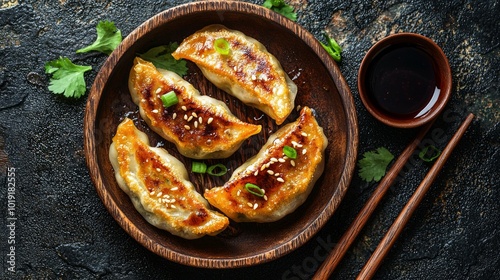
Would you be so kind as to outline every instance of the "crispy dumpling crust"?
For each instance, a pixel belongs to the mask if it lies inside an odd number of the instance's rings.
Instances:
[[[151,129],[167,140],[174,143],[181,154],[187,157],[198,159],[221,158],[226,158],[235,152],[247,138],[261,131],[261,126],[243,122],[234,116],[223,102],[207,96],[203,96],[189,83],[173,72],[157,68],[151,63],[136,57],[129,78],[129,90],[133,100],[139,107],[141,115]],[[179,99],[179,103],[167,108],[163,106],[160,96],[173,90]]]
[[[210,189],[205,191],[204,195],[211,205],[217,208],[231,219],[237,222],[272,222],[280,219],[292,212],[304,202],[311,191],[315,183],[322,173],[324,168],[324,152],[328,141],[314,117],[310,108],[304,106],[298,119],[294,122],[286,125],[272,135],[256,156],[250,159],[234,171],[229,181],[223,186]],[[265,197],[260,197],[252,194],[244,188],[247,183],[254,184],[265,190]],[[290,159],[284,155],[283,150],[284,145],[296,148],[297,154],[296,159]]]
[[[135,127],[132,120],[126,118],[118,127],[117,132],[110,147],[109,155],[118,184],[123,191],[128,194],[136,209],[148,222],[157,227],[166,230],[175,235],[188,239],[200,238],[205,235],[216,235],[225,229],[229,223],[228,218],[219,213],[209,209],[209,205],[202,195],[196,192],[192,183],[188,182],[188,174],[183,164],[164,149],[150,147],[147,136]]]
[[[261,110],[275,120],[278,125],[283,123],[294,108],[294,102],[297,91],[297,87],[282,68],[278,60],[258,41],[238,31],[229,29],[222,25],[215,24],[206,27],[186,38],[172,55],[177,59],[186,59],[192,61],[200,68],[207,79],[223,90],[236,97],[246,104]],[[230,46],[230,52],[227,56],[217,52],[214,47],[214,40],[224,37]]]

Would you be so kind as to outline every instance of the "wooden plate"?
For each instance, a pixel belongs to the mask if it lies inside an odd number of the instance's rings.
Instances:
[[[87,165],[96,190],[107,209],[124,230],[145,247],[159,255],[175,262],[198,267],[223,268],[248,266],[270,261],[286,254],[302,245],[314,235],[331,216],[341,201],[349,185],[355,165],[358,141],[356,112],[350,91],[338,68],[312,35],[298,25],[261,6],[235,1],[208,1],[190,3],[167,10],[151,18],[134,30],[109,57],[96,77],[88,99],[84,123],[84,140]],[[154,47],[176,41],[180,43],[184,38],[205,26],[214,23],[223,24],[232,29],[239,30],[263,43],[278,59],[285,70],[298,86],[299,90],[296,104],[313,108],[329,142],[326,152],[326,162],[325,171],[305,203],[293,213],[278,222],[264,224],[248,223],[232,223],[229,229],[216,237],[206,237],[196,240],[185,240],[148,224],[136,210],[128,197],[117,185],[108,156],[109,147],[118,125],[125,116],[132,118],[140,129],[148,134],[152,145],[162,146],[186,164],[189,171],[192,161],[180,155],[172,144],[163,140],[149,129],[139,116],[137,106],[132,103],[127,85],[128,76],[134,57]],[[270,134],[279,128],[274,122],[259,111],[244,105],[234,98],[218,89],[206,80],[194,64],[189,63],[189,73],[185,78],[203,93],[226,102],[233,113],[242,120],[263,125],[263,131],[245,142],[240,150],[228,159],[206,161],[210,164],[222,162],[229,168],[228,174],[219,178],[190,173],[190,178],[199,191],[223,184],[230,176],[233,170],[259,151]],[[295,111],[286,122],[292,121],[299,115]]]

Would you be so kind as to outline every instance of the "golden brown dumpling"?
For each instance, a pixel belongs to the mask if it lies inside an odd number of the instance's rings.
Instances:
[[[211,205],[217,208],[234,221],[241,222],[273,222],[292,212],[304,202],[311,191],[315,183],[322,173],[324,168],[324,151],[327,145],[327,140],[322,129],[316,121],[310,108],[304,107],[297,121],[286,125],[273,134],[257,155],[250,159],[234,171],[229,181],[222,186],[205,191],[204,195]],[[293,147],[297,154],[295,160],[284,155],[284,146]],[[248,190],[245,186],[249,183],[260,187],[264,193],[251,188]],[[249,190],[262,195],[252,194]]]
[[[219,213],[209,209],[209,205],[202,195],[196,192],[192,183],[188,182],[188,174],[183,164],[164,149],[150,147],[147,136],[135,127],[132,120],[126,118],[118,127],[117,132],[110,147],[109,155],[118,184],[123,191],[128,194],[135,207],[148,222],[157,227],[166,230],[175,235],[188,239],[200,238],[205,235],[216,235],[225,229],[229,223],[228,218]]]
[[[261,131],[261,126],[243,122],[234,116],[223,102],[207,96],[203,96],[189,83],[173,72],[157,68],[151,63],[136,57],[129,78],[129,89],[133,100],[139,107],[141,115],[151,129],[167,140],[174,143],[181,154],[187,157],[199,159],[218,158],[226,158],[235,152],[247,138]],[[160,96],[173,90],[179,99],[179,103],[167,108],[163,106]]]
[[[275,120],[278,125],[284,122],[294,107],[294,101],[298,88],[283,70],[278,60],[266,50],[265,46],[256,40],[238,31],[229,29],[222,25],[209,25],[186,38],[172,55],[175,59],[186,59],[195,63],[202,71],[206,78],[218,87],[239,99],[246,104],[261,110]],[[230,51],[227,55],[217,52],[214,47],[214,41],[222,37],[229,43]]]

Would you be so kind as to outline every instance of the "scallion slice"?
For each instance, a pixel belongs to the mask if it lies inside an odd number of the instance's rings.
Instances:
[[[208,166],[207,173],[214,176],[222,176],[226,174],[227,172],[227,167],[222,164],[215,164],[217,165],[213,165],[209,167]],[[218,172],[214,172],[218,170],[216,169],[220,169],[219,170]]]
[[[174,91],[171,91],[161,96],[160,98],[163,103],[163,105],[166,109],[167,108],[174,105],[178,103],[179,100],[178,99]]]
[[[222,38],[219,38],[215,40],[214,45],[215,50],[219,53],[223,55],[228,55],[230,52],[230,47],[229,43],[226,39]]]
[[[433,161],[440,156],[441,152],[439,149],[432,145],[428,146],[426,146],[419,154],[420,159],[421,159],[426,162],[431,162]],[[428,150],[431,149],[431,151]]]
[[[265,192],[264,191],[264,190],[260,188],[260,187],[256,185],[251,183],[247,183],[246,185],[245,183],[245,188],[248,192],[252,194],[260,197],[264,197]]]
[[[295,159],[297,158],[297,151],[292,147],[288,146],[284,146],[283,148],[283,152],[288,158]]]
[[[192,161],[192,172],[195,173],[206,173],[207,169],[207,165],[205,163],[201,162]]]

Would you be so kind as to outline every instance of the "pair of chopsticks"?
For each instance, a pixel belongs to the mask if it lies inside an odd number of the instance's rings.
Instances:
[[[350,226],[341,238],[335,247],[320,267],[314,276],[312,280],[327,279],[340,262],[350,246],[354,241],[361,230],[364,226],[375,209],[396,178],[399,173],[429,130],[434,122],[431,122],[422,128],[416,137],[407,147],[398,158],[389,171],[384,177]],[[374,275],[385,257],[423,198],[446,161],[474,118],[474,116],[471,112],[466,118],[452,138],[409,200],[387,232],[359,274],[357,279],[371,279]]]

